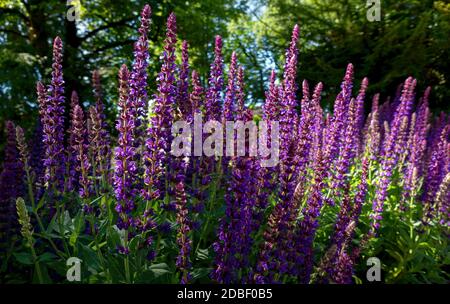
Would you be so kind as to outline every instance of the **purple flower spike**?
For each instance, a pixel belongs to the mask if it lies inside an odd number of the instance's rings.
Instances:
[[[98,106],[91,106],[89,109],[89,130],[88,134],[89,142],[89,152],[92,164],[92,173],[95,182],[94,187],[98,192],[101,188],[103,191],[106,186],[108,178],[109,160],[110,155],[109,140],[109,134],[105,128],[105,123],[101,110]]]
[[[201,108],[203,101],[204,94],[204,90],[201,84],[200,80],[199,75],[197,71],[193,71],[192,74],[192,91],[189,98],[190,98],[190,106],[192,110],[192,118],[193,118],[195,114],[201,113]]]
[[[291,134],[297,134],[298,114],[296,110],[297,102],[296,94],[297,88],[296,81],[298,57],[298,50],[297,46],[299,37],[299,29],[298,25],[295,25],[292,35],[290,46],[286,54],[286,59],[285,68],[283,76],[283,89],[282,102],[280,111],[281,143],[281,159],[286,158],[291,140]]]
[[[362,142],[363,137],[362,136],[362,132],[364,124],[364,102],[367,88],[369,84],[368,78],[364,78],[362,81],[360,90],[358,95],[356,99],[356,120],[355,124],[356,128],[356,135],[357,135],[354,146],[354,151],[355,155],[359,155],[361,154],[363,150]]]
[[[223,69],[222,46],[222,40],[221,36],[216,36],[215,39],[214,60],[211,66],[210,76],[208,82],[209,87],[206,96],[206,102],[205,106],[206,110],[206,120],[219,120],[221,111],[221,105],[220,97],[223,86]]]
[[[258,202],[261,214],[261,216],[267,206],[270,193],[272,193],[276,185],[277,176],[278,170],[277,171],[278,166],[270,167],[263,167],[258,164]],[[263,119],[268,122],[267,129],[267,139],[268,146],[271,146],[271,121],[278,121],[278,111],[279,93],[279,89],[275,83],[276,79],[276,73],[272,70],[270,78],[270,82],[268,91],[266,93],[266,99],[263,108]]]
[[[47,104],[46,91],[45,86],[43,83],[39,82],[37,82],[36,86],[36,90],[38,103],[39,109],[39,113],[41,124],[43,124],[46,118],[45,116],[46,114]]]
[[[276,273],[284,274],[289,271],[288,262],[288,253],[292,248],[292,239],[289,239],[292,221],[295,210],[295,206],[293,198],[294,190],[296,185],[298,172],[297,167],[298,157],[296,156],[298,141],[295,139],[298,134],[298,114],[296,110],[297,102],[296,93],[297,87],[296,83],[299,29],[298,25],[295,25],[292,34],[291,42],[286,54],[286,62],[284,68],[283,80],[281,94],[280,98],[281,102],[279,109],[280,125],[280,168],[279,179],[280,187],[279,191],[280,201],[273,210],[269,218],[269,223],[264,235],[264,241],[260,257],[260,261],[257,265],[255,274],[253,280],[261,282],[263,276],[267,276],[264,283],[272,283],[275,279]]]
[[[179,247],[180,251],[176,261],[176,265],[179,270],[181,274],[181,284],[187,284],[191,280],[191,276],[189,272],[191,267],[190,258],[192,242],[189,237],[190,227],[190,222],[188,217],[188,213],[186,196],[183,183],[179,182],[176,186],[176,199],[177,221],[178,226],[177,243]]]
[[[297,65],[297,57],[298,53],[297,46],[299,35],[299,27],[296,25],[293,30],[291,43],[286,55],[286,62],[284,74],[282,102],[280,110],[280,164],[281,200],[289,204],[289,200],[291,199],[295,185],[296,180],[295,146],[297,143],[294,139],[293,134],[297,134],[298,130],[298,114],[296,110],[297,102],[296,93],[297,87],[296,83]]]
[[[96,140],[90,140],[92,155],[91,154],[93,168],[95,168],[95,172],[93,172],[96,182],[95,187],[104,189],[109,180],[109,173],[111,153],[110,148],[110,136],[107,129],[108,127],[106,121],[105,109],[103,101],[99,70],[94,70],[92,77],[93,91],[96,103],[95,104],[95,111],[90,109],[90,120],[92,124],[90,130],[93,134],[89,134]]]
[[[10,238],[13,237],[18,230],[18,226],[16,206],[16,198],[23,196],[25,188],[24,187],[24,170],[22,162],[20,160],[19,151],[17,147],[16,134],[16,130],[14,124],[10,121],[6,121],[6,144],[4,154],[3,169],[0,175],[0,234],[2,238],[0,238],[0,250],[6,249],[6,246],[11,247]]]
[[[350,62],[347,67],[345,76],[341,85],[341,90],[336,99],[334,105],[334,112],[327,132],[324,156],[327,166],[331,166],[331,165],[339,154],[344,133],[346,132],[346,128],[347,114],[351,98],[353,75],[353,66]]]
[[[413,78],[409,77],[405,82],[402,95],[400,99],[401,101],[400,105],[399,105],[390,128],[389,136],[385,140],[383,148],[384,153],[381,165],[380,178],[378,184],[376,195],[373,205],[373,211],[370,216],[372,221],[371,226],[370,235],[374,237],[380,226],[384,204],[388,194],[387,190],[391,182],[391,178],[398,159],[398,147],[405,144],[402,137],[408,126],[408,122],[410,107],[414,94],[414,90],[416,82]]]
[[[310,280],[311,273],[313,266],[313,242],[318,225],[318,217],[323,204],[322,191],[324,184],[324,180],[327,173],[326,169],[327,165],[325,161],[325,151],[319,148],[314,158],[313,168],[314,174],[313,182],[310,196],[308,198],[306,205],[302,211],[303,217],[297,228],[297,238],[296,242],[297,246],[297,259],[295,265],[298,278],[301,283],[308,283]]]
[[[444,178],[442,182],[436,195],[437,210],[438,212],[439,223],[445,227],[450,227],[450,171]]]
[[[34,181],[35,173],[32,167],[30,167],[30,155],[28,146],[26,142],[24,131],[20,126],[16,126],[16,136],[17,148],[19,152],[21,163],[22,161],[22,166],[26,174],[26,178],[28,183],[33,183]]]
[[[320,104],[321,100],[321,93],[324,85],[320,82],[316,86],[312,98],[312,104],[311,106],[314,110],[315,115],[314,119],[312,148],[310,150],[310,154],[309,156],[310,162],[316,154],[319,147],[320,147],[323,140],[323,134],[325,127],[324,123],[323,110]]]
[[[139,30],[140,37],[134,46],[134,60],[129,80],[129,86],[128,101],[133,109],[132,113],[134,122],[133,139],[132,145],[136,148],[135,155],[136,160],[139,164],[140,158],[140,152],[144,144],[143,141],[143,136],[146,126],[145,122],[147,117],[148,98],[146,88],[148,75],[147,71],[149,55],[148,50],[148,33],[150,24],[151,8],[147,3],[141,13],[141,24]],[[136,185],[140,188],[140,183]]]
[[[428,99],[431,89],[429,86],[425,92],[419,107],[413,115],[410,127],[410,133],[408,141],[409,155],[404,181],[404,189],[401,204],[402,210],[406,210],[411,199],[416,197],[419,191],[419,178],[423,175],[425,153],[427,146],[427,136],[429,128],[429,117],[430,111],[428,107]]]
[[[75,147],[76,145],[75,140],[76,134],[73,128],[75,120],[75,106],[79,105],[79,101],[78,94],[74,90],[71,95],[70,110],[70,125],[68,130],[69,140],[68,145],[69,143],[69,148],[67,152],[67,160],[68,164],[67,166],[68,172],[68,176],[67,181],[66,190],[71,191],[78,189],[78,184],[79,176],[75,166],[77,166],[76,153],[74,155],[73,151],[76,151]]]
[[[1,193],[1,197],[6,200],[12,199],[15,206],[15,198],[16,198],[23,194],[23,172],[23,165],[21,161],[20,162],[20,157],[16,135],[16,129],[14,123],[11,121],[6,121],[6,145],[4,153],[3,165],[3,169],[1,174],[2,178],[3,186],[7,187]]]
[[[201,84],[200,80],[199,75],[196,71],[192,71],[192,91],[190,95],[190,100],[192,111],[191,119],[188,122],[193,123],[193,119],[196,114],[201,114],[204,101],[204,96],[205,91]],[[205,157],[201,157],[199,158],[195,157],[191,157],[189,166],[188,171],[198,171],[197,176],[202,177],[207,177],[209,171],[208,164]],[[192,192],[192,196],[196,198],[196,203],[193,207],[193,209],[199,211],[203,209],[204,205],[204,191],[197,189]],[[200,188],[201,186],[201,181],[196,180],[195,187]],[[193,147],[191,151],[193,155]]]
[[[189,98],[189,66],[188,45],[187,41],[182,41],[182,61],[181,66],[179,69],[179,78],[177,82],[175,107],[174,116],[174,121],[180,120],[189,121],[193,120],[191,105]],[[185,160],[183,156],[175,157],[170,156],[168,162],[168,177],[171,183],[168,189],[168,194],[173,194],[177,183],[180,181],[186,182],[192,175],[192,163]]]
[[[272,70],[270,78],[269,90],[266,93],[266,99],[264,105],[264,119],[268,121],[274,120],[278,120],[279,118],[279,87],[275,84],[276,78],[276,74],[274,70]]]
[[[450,154],[448,149],[448,145],[450,134],[450,123],[442,131],[437,146],[433,150],[427,170],[427,175],[425,180],[424,193],[424,222],[427,223],[434,218],[437,205],[435,201],[436,194],[439,189],[439,186],[442,182],[445,176],[450,170],[448,166],[448,159],[450,158]]]
[[[235,114],[234,116],[239,120],[245,120],[244,116],[245,118],[244,112],[246,111],[245,104],[245,91],[244,93],[245,85],[244,74],[244,70],[242,66],[238,66],[237,77],[236,82],[237,80],[236,97],[236,105]]]
[[[134,201],[136,194],[137,167],[136,162],[136,151],[133,145],[133,136],[135,128],[134,110],[128,98],[129,91],[129,87],[128,83],[130,75],[126,65],[122,65],[119,74],[119,118],[116,124],[116,128],[119,132],[118,146],[115,151],[115,162],[116,166],[114,172],[114,188],[117,201],[116,210],[121,216],[121,220],[119,222],[123,228],[127,228],[127,216],[134,208]]]
[[[312,100],[310,97],[309,85],[305,79],[302,84],[302,90],[303,96],[301,102],[301,114],[298,131],[298,136],[294,139],[297,141],[295,155],[294,157],[296,166],[295,170],[296,174],[296,178],[291,181],[295,184],[295,191],[293,192],[293,203],[287,206],[288,217],[289,225],[295,224],[296,215],[303,199],[303,197],[307,176],[306,172],[310,154],[310,150],[314,135],[311,131],[314,127],[316,116],[315,112],[317,109],[316,104],[313,103],[318,100]],[[292,239],[293,230],[288,228],[286,235],[287,240]],[[296,253],[291,251],[289,260],[293,260]],[[291,200],[292,198],[287,198]]]
[[[225,195],[226,208],[224,218],[221,219],[218,234],[219,239],[213,246],[216,253],[215,268],[211,275],[214,280],[220,283],[231,283],[246,282],[248,278],[251,274],[247,272],[249,264],[249,255],[253,244],[252,233],[257,226],[255,224],[257,220],[255,210],[257,206],[257,188],[255,160],[250,157],[232,157],[231,178],[227,184],[227,192]],[[238,76],[238,90],[244,99],[243,69],[239,68]],[[246,122],[251,120],[252,116],[251,117],[246,109],[238,110],[237,119]],[[240,276],[237,274],[241,272]]]
[[[364,158],[362,162],[362,167],[361,180],[356,194],[354,198],[354,205],[350,206],[350,198],[347,192],[342,204],[335,227],[335,231],[332,240],[332,246],[335,246],[336,252],[331,261],[331,265],[327,269],[328,274],[333,282],[348,283],[352,282],[353,266],[352,260],[348,258],[346,250],[353,238],[355,229],[359,222],[361,211],[367,195],[367,181],[369,166],[369,162],[367,158]],[[342,260],[343,254],[345,255],[345,260]]]
[[[176,17],[172,12],[167,21],[166,37],[162,56],[163,64],[157,80],[158,82],[158,92],[155,96],[155,103],[153,107],[153,115],[150,126],[147,131],[146,149],[144,153],[144,159],[145,171],[143,196],[148,200],[157,199],[164,193],[165,175],[166,166],[169,160],[170,145],[172,140],[171,128],[174,117],[174,107],[176,100],[176,81],[174,76],[176,68],[175,61],[175,49],[177,40],[176,33]]]
[[[90,168],[91,166],[89,162],[88,155],[88,146],[86,142],[86,137],[87,133],[85,124],[84,115],[83,111],[79,105],[75,105],[74,112],[73,120],[72,122],[73,146],[71,146],[72,152],[76,157],[76,166],[75,168],[78,174],[79,178],[79,183],[80,187],[79,192],[81,198],[87,198],[91,191],[91,181],[88,177]]]
[[[297,169],[299,173],[299,178],[296,183],[303,183],[306,176],[306,171],[309,160],[310,152],[314,137],[316,136],[318,131],[315,127],[317,116],[318,107],[320,107],[318,98],[320,98],[320,92],[322,88],[320,83],[315,89],[313,99],[310,98],[309,87],[308,83],[305,79],[302,84],[303,97],[301,103],[302,110],[301,111],[301,116],[299,124],[299,132],[296,140],[298,141],[297,148]]]
[[[379,99],[379,94],[375,94],[373,98],[372,110],[370,114],[370,124],[368,128],[368,132],[366,141],[368,146],[368,150],[370,157],[371,161],[376,161],[378,158],[380,150],[381,136],[380,115],[378,107]]]
[[[41,105],[40,104],[41,120],[43,125],[44,131],[43,141],[46,147],[44,165],[46,168],[45,177],[46,189],[62,191],[64,186],[65,165],[64,146],[64,83],[62,69],[62,40],[58,37],[54,39],[53,50],[52,80],[47,89],[46,98],[43,92],[42,84],[38,83],[38,94]]]
[[[236,83],[237,73],[237,56],[235,52],[233,52],[231,57],[231,61],[229,69],[228,78],[228,83],[226,92],[223,109],[223,116],[222,121],[233,121],[234,117],[234,108],[236,104],[236,91],[237,87]]]
[[[189,121],[192,112],[191,105],[189,101],[189,63],[188,44],[185,40],[182,43],[182,51],[181,49],[182,57],[182,61],[179,73],[179,78],[177,84],[177,105],[181,112],[184,119]]]
[[[346,176],[350,167],[353,162],[354,152],[355,143],[358,136],[358,132],[357,125],[358,121],[357,112],[357,102],[353,98],[350,104],[348,116],[348,122],[345,134],[344,141],[344,145],[341,154],[337,160],[336,169],[336,173],[335,177],[333,181],[332,187],[336,193],[336,197],[340,197],[341,191],[346,183],[347,179]]]

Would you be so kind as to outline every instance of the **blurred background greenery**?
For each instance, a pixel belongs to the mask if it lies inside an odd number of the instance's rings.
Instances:
[[[262,103],[270,70],[275,68],[279,74],[282,69],[284,53],[294,24],[299,23],[301,28],[299,71],[299,80],[308,79],[312,85],[322,80],[324,84],[324,106],[329,105],[334,99],[347,64],[351,62],[355,65],[356,87],[365,75],[370,79],[369,94],[380,92],[383,100],[394,93],[398,85],[410,74],[418,79],[419,94],[428,85],[432,86],[431,108],[435,111],[449,111],[450,85],[449,81],[450,61],[450,1],[416,0],[381,0],[381,22],[369,22],[366,17],[366,0],[206,0],[198,1],[176,0],[142,0],[128,1],[106,0],[77,0],[81,5],[80,19],[74,23],[67,20],[67,0],[0,0],[0,129],[3,130],[5,121],[10,118],[30,131],[37,120],[35,84],[38,79],[48,83],[50,76],[52,39],[59,34],[64,42],[64,70],[67,97],[73,90],[77,90],[85,106],[94,102],[90,82],[92,70],[100,70],[111,128],[114,120],[117,97],[117,71],[123,62],[131,66],[133,43],[136,38],[140,9],[148,2],[153,9],[150,39],[150,92],[154,92],[156,74],[159,69],[159,59],[165,32],[165,21],[171,10],[176,12],[180,41],[185,38],[190,43],[191,67],[199,71],[205,81],[211,60],[214,37],[217,33],[225,38],[225,63],[229,62],[232,50],[236,50],[246,70],[248,101],[257,105]],[[0,150],[5,138],[1,131]]]

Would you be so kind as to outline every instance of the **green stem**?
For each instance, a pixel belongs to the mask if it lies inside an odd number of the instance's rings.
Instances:
[[[63,246],[65,251],[68,256],[71,256],[70,251],[65,239],[64,230],[64,226],[62,221],[61,223],[61,214],[64,218],[64,206],[61,211],[61,207],[59,202],[58,201],[56,204],[57,212],[56,216],[56,220],[58,224],[60,236],[62,240]]]
[[[156,252],[159,252],[160,244],[161,240],[161,236],[159,233],[158,236],[156,244]]]
[[[44,282],[42,275],[41,269],[40,267],[36,253],[34,249],[34,246],[31,240],[30,241],[30,247],[34,262],[36,271],[38,278],[40,284],[43,284]]]
[[[109,277],[109,272],[107,268],[105,266],[104,259],[101,250],[98,240],[96,231],[95,230],[95,225],[94,218],[91,214],[89,217],[89,220],[91,228],[91,232],[93,236],[94,240],[94,245],[95,243],[97,253],[101,266],[105,272],[107,277]]]
[[[36,205],[35,204],[34,194],[33,189],[33,185],[30,174],[27,164],[25,167],[26,177],[27,179],[28,193],[32,206]]]
[[[412,241],[413,237],[414,231],[413,212],[414,202],[415,197],[415,193],[413,192],[412,196],[409,203],[409,214],[410,226],[410,238]]]
[[[129,260],[128,253],[125,257],[124,262],[125,272],[126,282],[127,284],[131,284],[131,278],[130,273]],[[128,232],[126,229],[125,234],[125,246],[127,249],[128,245]]]
[[[64,256],[61,251],[57,248],[53,241],[46,235],[46,231],[43,224],[41,219],[37,211],[36,206],[33,189],[33,185],[28,165],[25,166],[25,167],[27,182],[29,198],[31,203],[32,209],[33,212],[36,217],[38,224],[39,227],[43,234],[44,238],[48,240],[50,244],[55,251],[60,257],[64,257]]]

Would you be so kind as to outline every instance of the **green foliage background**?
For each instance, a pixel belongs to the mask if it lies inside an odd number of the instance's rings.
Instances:
[[[233,49],[238,52],[240,61],[245,67],[249,102],[257,104],[263,101],[266,82],[272,68],[281,71],[284,53],[292,26],[298,22],[301,27],[299,82],[305,78],[314,83],[321,81],[325,84],[323,100],[325,104],[330,104],[347,63],[353,62],[357,79],[369,76],[369,95],[380,92],[383,100],[394,92],[403,79],[410,74],[418,79],[419,91],[429,85],[433,86],[431,106],[434,111],[448,111],[450,94],[449,71],[450,43],[450,4],[446,1],[420,0],[381,0],[382,17],[380,22],[369,22],[366,17],[366,0],[215,0],[190,1],[180,0],[139,0],[135,1],[81,0],[81,19],[75,23],[67,21],[67,1],[13,0],[0,0],[0,127],[3,131],[6,119],[12,119],[30,131],[37,118],[35,87],[36,80],[48,80],[50,75],[52,38],[58,35],[62,37],[65,47],[64,69],[67,97],[75,88],[86,106],[93,102],[90,85],[91,71],[98,68],[101,72],[110,123],[113,127],[117,97],[117,72],[122,63],[131,64],[133,42],[136,38],[138,22],[137,16],[144,3],[150,3],[153,11],[150,39],[151,58],[149,71],[154,80],[159,69],[159,58],[163,41],[165,21],[170,11],[176,12],[180,40],[189,40],[192,67],[199,71],[205,81],[211,59],[213,38],[217,33],[225,38],[225,59],[227,63]],[[4,141],[3,132],[0,141],[0,151]],[[151,87],[155,81],[149,81]]]

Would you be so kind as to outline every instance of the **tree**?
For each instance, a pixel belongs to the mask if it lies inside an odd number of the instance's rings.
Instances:
[[[137,29],[139,25],[139,12],[147,2],[152,6],[152,23],[150,33],[150,62],[149,73],[154,80],[159,69],[159,56],[161,52],[166,20],[171,10],[177,14],[179,40],[185,39],[189,41],[192,63],[200,73],[206,75],[215,34],[226,36],[226,24],[242,11],[240,4],[224,0],[211,0],[190,2],[179,0],[147,0],[132,1],[92,0],[80,1],[1,0],[0,5],[0,69],[4,72],[0,74],[0,129],[6,120],[23,121],[22,126],[27,128],[35,123],[37,111],[35,84],[38,80],[48,81],[50,76],[52,39],[56,36],[61,36],[64,44],[64,76],[66,83],[66,97],[67,104],[72,90],[76,89],[85,105],[93,103],[91,76],[92,70],[99,69],[102,77],[110,122],[115,119],[115,107],[117,91],[117,73],[122,62],[130,65],[133,57],[133,44],[137,36]],[[67,18],[67,13],[70,8],[78,11],[80,19],[72,21]],[[150,81],[148,85],[153,86],[155,81]]]
[[[290,38],[290,30],[297,22],[301,28],[299,71],[299,82],[304,78],[314,83],[321,81],[325,84],[325,100],[331,101],[335,96],[347,63],[351,62],[355,65],[356,80],[360,80],[365,76],[370,78],[369,95],[379,91],[384,97],[392,94],[396,88],[408,75],[418,78],[419,88],[423,89],[429,85],[433,86],[431,104],[434,110],[449,110],[448,101],[450,97],[449,65],[450,51],[450,5],[443,1],[421,0],[382,0],[381,5],[381,22],[369,22],[366,17],[367,10],[366,1],[356,0],[337,1],[333,0],[260,0],[258,4],[263,5],[262,13],[253,15],[257,20],[255,28],[257,40],[264,43],[264,49],[272,53],[279,73],[282,68],[284,52]]]

